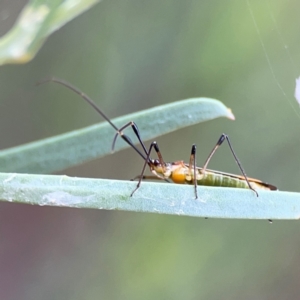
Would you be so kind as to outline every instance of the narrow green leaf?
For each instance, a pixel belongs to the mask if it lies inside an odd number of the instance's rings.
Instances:
[[[13,28],[4,36],[0,40],[0,65],[8,63],[25,63],[31,60],[36,54],[43,44],[46,38],[53,32],[61,27],[66,23],[85,11],[98,2],[100,0],[54,0],[50,1],[44,0],[31,0],[24,8]]]
[[[131,198],[131,193],[136,186],[136,182],[101,179],[75,178],[53,175],[35,175],[0,173],[0,198],[4,201],[38,205],[115,210],[158,213],[163,214],[217,218],[264,219],[300,219],[300,193],[269,191],[259,191],[259,198],[251,190],[230,188],[212,187],[198,187],[198,199],[194,199],[194,190],[193,186],[162,183],[144,182]]]
[[[101,123],[92,126],[20,146],[0,151],[0,171],[5,172],[32,173],[49,173],[61,170],[111,153],[111,148],[112,142],[115,132],[108,123]],[[113,121],[117,126],[121,126],[131,121],[135,121],[139,127],[143,140],[152,140],[156,137],[176,130],[181,128],[223,116],[234,120],[234,117],[230,110],[223,105],[220,101],[206,98],[197,98],[179,101],[169,104],[163,105],[114,119]],[[117,142],[115,150],[120,150],[129,146],[121,139]],[[131,128],[126,130],[133,141],[138,141],[131,132]]]

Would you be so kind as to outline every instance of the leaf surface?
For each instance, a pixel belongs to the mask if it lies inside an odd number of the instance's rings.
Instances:
[[[230,188],[212,187],[198,187],[198,199],[194,199],[194,190],[192,186],[163,183],[142,182],[141,187],[130,197],[131,193],[136,186],[137,182],[101,179],[75,178],[65,176],[0,173],[0,200],[5,201],[37,205],[113,210],[118,210],[155,213],[174,215],[217,218],[262,219],[299,219],[300,213],[300,193],[273,191],[259,191],[259,198],[251,190]]]

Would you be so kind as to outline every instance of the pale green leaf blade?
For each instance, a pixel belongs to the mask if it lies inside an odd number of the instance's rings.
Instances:
[[[105,122],[45,139],[20,146],[0,151],[0,171],[5,172],[32,173],[49,173],[61,170],[111,153],[111,148],[112,142],[115,132],[106,121]],[[229,109],[217,100],[205,98],[193,98],[159,106],[114,119],[113,122],[119,127],[131,121],[135,121],[139,128],[143,141],[152,140],[156,137],[176,130],[182,128],[219,117],[226,117],[234,120],[234,117]],[[117,143],[115,151],[129,147],[121,138]],[[126,132],[131,137],[133,141],[137,141],[129,128]]]
[[[130,194],[136,186],[136,182],[101,179],[77,178],[53,175],[35,175],[0,173],[0,198],[4,201],[38,205],[115,210],[156,213],[174,215],[215,218],[263,219],[299,219],[300,213],[300,193],[259,190],[259,198],[251,190],[230,188],[212,187],[198,187],[198,200],[195,199],[193,186],[162,183],[142,182],[141,186],[131,198]]]

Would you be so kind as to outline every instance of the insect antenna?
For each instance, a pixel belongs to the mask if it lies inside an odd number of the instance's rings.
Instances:
[[[58,78],[52,77],[53,78],[46,79],[41,81],[36,84],[40,85],[45,83],[52,82],[60,84],[79,95],[82,99],[83,99],[99,113],[116,131],[116,135],[118,136],[118,135],[128,144],[142,157],[144,161],[150,162],[150,159],[147,159],[148,153],[143,143],[140,138],[140,136],[137,136],[145,152],[145,154],[144,154],[134,145],[132,141],[128,136],[124,134],[122,130],[126,127],[122,126],[121,131],[106,115],[96,104],[91,98],[74,86],[67,82],[63,80]],[[115,141],[116,137],[114,140],[114,144],[116,142]],[[137,133],[134,130],[135,134]]]

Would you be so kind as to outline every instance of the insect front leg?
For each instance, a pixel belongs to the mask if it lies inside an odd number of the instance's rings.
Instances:
[[[155,161],[154,161],[151,159],[150,158],[151,151],[154,149],[158,157],[158,161],[161,167],[162,167],[163,173],[165,172],[165,163],[162,156],[157,143],[156,141],[155,141],[151,143],[148,152],[147,150],[147,155],[145,161],[140,175],[138,176],[139,180],[136,187],[133,191],[130,196],[132,196],[135,192],[140,186],[143,178],[144,178],[144,173],[147,165],[149,165],[151,171],[154,175],[163,180],[165,179],[165,178],[157,174],[154,167],[155,167]]]

